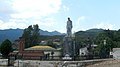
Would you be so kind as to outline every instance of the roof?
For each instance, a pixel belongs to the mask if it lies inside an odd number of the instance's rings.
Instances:
[[[49,46],[34,46],[30,48],[37,48],[44,49],[45,47],[45,49],[49,48],[53,48]]]
[[[62,44],[59,42],[53,42],[54,44],[58,45]]]
[[[10,52],[9,55],[17,55],[18,54],[17,50],[16,52],[12,51],[14,52]]]
[[[120,48],[113,48],[113,52],[119,50],[120,50]]]
[[[38,52],[34,52],[30,53],[31,52],[26,52],[22,54],[24,55],[22,56],[33,56],[31,57],[43,56],[43,53]]]
[[[24,50],[42,50],[46,51],[51,50],[56,50],[56,49],[49,46],[35,46],[31,47]]]

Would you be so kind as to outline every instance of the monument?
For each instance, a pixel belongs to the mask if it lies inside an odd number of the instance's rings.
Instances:
[[[68,16],[67,27],[66,25],[67,31],[67,37],[71,37],[72,35],[72,29],[73,25],[72,27],[72,22]]]
[[[72,60],[73,54],[74,53],[73,50],[74,52],[73,47],[73,42],[72,35],[72,31],[73,25],[72,27],[72,22],[68,16],[67,26],[66,24],[67,32],[66,36],[63,38],[63,60]]]

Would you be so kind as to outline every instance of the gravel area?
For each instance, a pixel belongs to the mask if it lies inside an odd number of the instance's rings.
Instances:
[[[108,60],[110,61],[105,61],[96,63],[91,65],[85,66],[88,67],[120,67],[120,60]]]

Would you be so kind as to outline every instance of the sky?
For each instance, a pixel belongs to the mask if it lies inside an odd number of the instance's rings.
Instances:
[[[50,31],[58,31],[62,33],[66,33],[66,23],[68,19],[66,18],[70,17],[71,21],[72,21],[73,27],[72,31],[76,32],[82,30],[86,30],[94,28],[100,28],[105,29],[116,30],[120,29],[120,0],[0,0],[0,29],[10,29],[8,28],[16,29],[18,28],[23,29],[27,28],[29,25],[33,25],[38,24],[40,29]]]

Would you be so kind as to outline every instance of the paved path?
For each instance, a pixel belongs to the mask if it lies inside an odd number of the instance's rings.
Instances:
[[[120,67],[120,60],[113,60],[115,59],[111,60],[101,62],[91,65],[85,66],[88,67]]]

